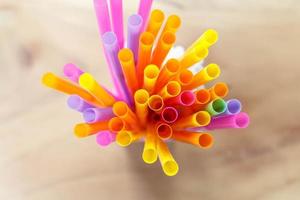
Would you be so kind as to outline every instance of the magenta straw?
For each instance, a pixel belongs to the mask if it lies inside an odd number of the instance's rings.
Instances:
[[[212,118],[210,124],[203,128],[210,130],[228,128],[246,128],[249,124],[250,120],[248,114],[247,114],[243,112],[238,114],[232,115],[228,115],[220,116]]]
[[[195,94],[191,91],[187,90],[186,91],[182,91],[179,95],[174,98],[172,98],[168,100],[167,101],[168,104],[176,105],[187,106],[191,106],[196,100]]]
[[[162,112],[161,114],[161,118],[167,123],[172,123],[176,121],[178,117],[178,112],[175,108],[171,107],[165,107]]]
[[[229,115],[232,115],[240,113],[240,112],[242,108],[241,102],[239,100],[235,99],[231,99],[226,102],[227,106],[227,108],[225,112],[225,113]]]
[[[89,108],[84,110],[83,113],[84,120],[88,123],[92,123],[100,121],[107,120],[113,117],[114,115],[111,107],[106,107],[108,108]]]
[[[118,53],[120,49],[117,40],[116,35],[112,32],[106,32],[102,37],[105,51],[106,51],[109,62],[111,63],[110,68],[111,71],[114,79],[114,84],[115,84],[118,91],[121,91],[122,96],[120,97],[123,97],[125,101],[131,105],[133,105],[133,101],[130,95],[129,91],[125,82],[125,80],[118,57]]]
[[[67,64],[65,64],[63,70],[64,75],[69,79],[74,82],[78,83],[78,82],[80,75],[84,72],[74,64],[70,63]]]
[[[128,18],[128,26],[127,43],[127,47],[131,49],[134,55],[135,61],[137,60],[138,52],[139,41],[139,37],[142,31],[143,20],[141,16],[136,14],[132,15]]]
[[[96,137],[96,142],[100,145],[98,146],[104,147],[108,146],[110,144],[115,141],[116,137],[116,134],[112,133],[109,131],[102,131],[98,132],[98,133]]]
[[[110,17],[109,14],[108,5],[106,0],[94,0],[94,6],[96,14],[98,25],[99,30],[101,35],[102,35],[106,32],[111,31]]]
[[[124,39],[123,22],[123,9],[122,0],[110,0],[110,14],[111,12],[113,30],[115,33],[117,37],[119,44],[120,48],[123,48],[124,46]]]
[[[140,0],[139,8],[138,10],[138,14],[142,17],[143,21],[142,30],[144,31],[146,27],[145,27],[147,23],[148,19],[152,4],[153,0]]]
[[[85,100],[80,97],[76,95],[70,95],[67,101],[67,103],[70,108],[80,112],[82,112],[87,109],[89,108],[93,108],[95,106],[93,106],[85,101]]]

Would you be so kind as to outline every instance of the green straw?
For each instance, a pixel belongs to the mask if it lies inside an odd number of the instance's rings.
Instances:
[[[210,113],[211,117],[212,116],[218,115],[226,111],[226,103],[223,99],[219,98],[218,98],[214,100],[209,103],[206,108],[206,111]]]

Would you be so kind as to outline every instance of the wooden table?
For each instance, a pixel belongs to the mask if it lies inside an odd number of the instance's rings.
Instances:
[[[125,149],[113,144],[110,148],[100,149],[95,143],[94,137],[80,140],[74,137],[72,131],[73,125],[81,120],[81,116],[66,108],[66,96],[46,88],[40,84],[40,76],[48,70],[61,74],[61,67],[68,62],[74,62],[95,75],[102,84],[111,87],[110,78],[107,70],[101,50],[92,1],[46,0],[1,0],[0,5],[0,169],[0,199],[15,200],[49,200],[114,199],[133,200],[146,199],[183,200],[188,199],[219,200],[224,198],[240,200],[299,199],[300,193],[300,116],[299,67],[300,3],[296,0],[277,1],[187,0],[161,0],[154,3],[154,8],[160,8],[169,13],[177,13],[182,17],[183,25],[178,34],[178,43],[187,46],[207,28],[214,28],[219,31],[220,41],[211,49],[207,63],[212,62],[218,63],[222,69],[222,76],[218,79],[228,83],[231,89],[230,96],[240,98],[244,107],[251,117],[251,126],[245,130],[214,131],[215,145],[211,150],[201,150],[185,144],[173,144],[171,149],[180,166],[180,173],[172,178],[164,176],[158,163],[152,166],[144,164],[141,158],[142,144],[137,144]],[[135,12],[138,4],[137,0],[126,1],[125,12],[126,16]]]

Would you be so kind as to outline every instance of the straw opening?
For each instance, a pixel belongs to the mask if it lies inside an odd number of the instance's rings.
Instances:
[[[246,128],[249,124],[249,116],[245,113],[241,113],[237,115],[236,115],[235,119],[235,123],[238,128]]]
[[[154,79],[158,76],[159,72],[159,68],[155,65],[148,65],[145,69],[145,71],[144,72],[146,77],[150,79]]]
[[[118,133],[116,139],[116,141],[119,145],[124,147],[130,145],[132,142],[132,136],[130,132],[124,131],[122,131]]]
[[[143,20],[141,16],[139,15],[133,14],[135,15],[131,15],[128,19],[128,23],[131,25],[135,26],[139,26],[142,22]]]
[[[136,102],[140,104],[146,104],[149,98],[149,95],[147,91],[142,89],[137,91],[136,92],[134,96]]]
[[[175,34],[174,34],[170,32],[165,32],[162,37],[163,42],[170,45],[174,43],[176,39],[176,38]]]
[[[193,73],[191,71],[187,70],[182,70],[184,71],[181,71],[179,75],[179,79],[181,83],[181,84],[186,85],[190,83],[191,83],[191,82],[193,78]]]
[[[154,111],[158,111],[162,109],[163,105],[163,100],[160,96],[156,95],[154,95],[150,97],[148,103],[150,109]]]
[[[233,99],[228,101],[227,102],[227,111],[231,114],[235,114],[240,112],[241,110],[241,105],[240,101],[236,100],[238,99]]]
[[[107,131],[102,131],[101,133],[100,131],[96,137],[96,141],[100,146],[104,147],[109,145],[112,141],[111,136],[110,138],[110,133]]]
[[[133,54],[130,49],[124,48],[125,49],[121,49],[118,54],[119,59],[124,62],[130,62],[128,61],[133,60]]]
[[[145,33],[142,33],[140,40],[142,44],[143,43],[145,45],[149,46],[153,44],[154,42],[154,37],[151,33],[147,32],[143,32]]]
[[[161,124],[157,127],[157,131],[156,129],[158,137],[164,140],[169,139],[172,135],[173,131],[172,129],[169,125],[165,124]]]
[[[209,113],[208,113],[204,111],[201,111],[196,114],[196,119],[197,123],[201,126],[205,126],[209,124],[210,120],[210,116]]]
[[[113,113],[117,116],[121,117],[125,116],[128,112],[128,109],[126,104],[122,102],[116,102],[113,106]]]
[[[165,172],[165,174],[169,176],[173,176],[177,174],[179,169],[179,168],[176,162],[172,160],[165,162],[162,167],[164,172]]]
[[[188,106],[192,105],[195,101],[195,96],[192,92],[188,91],[183,91],[180,96],[180,100],[181,102],[184,106]]]
[[[111,130],[109,131],[118,132],[124,129],[124,123],[120,118],[116,117],[115,117],[111,119],[110,118],[108,125],[109,129]]]
[[[211,29],[210,29],[206,31],[205,34],[205,40],[210,44],[214,44],[218,39],[218,34],[215,30]]]
[[[155,9],[157,10],[153,10],[152,13],[151,18],[157,23],[161,23],[164,19],[164,13],[162,11]]]
[[[84,118],[86,122],[94,122],[96,118],[96,113],[94,109],[91,108],[89,109],[84,110],[83,115]]]
[[[181,87],[180,86],[178,82],[169,82],[167,86],[167,91],[169,95],[173,96],[177,96],[180,92]]]
[[[172,107],[166,107],[162,112],[162,117],[164,121],[168,123],[172,123],[175,122],[178,117],[178,113],[176,109]]]
[[[220,99],[217,99],[212,102],[212,107],[215,112],[220,113],[224,112],[226,108],[226,102],[225,104],[224,100]]]
[[[196,92],[196,96],[197,102],[201,104],[205,104],[209,102],[210,98],[210,94],[207,90],[203,89],[200,90]]]
[[[166,65],[166,69],[170,72],[175,73],[179,71],[180,67],[178,60],[174,59],[171,59],[167,61]]]
[[[83,73],[80,77],[79,80],[79,84],[82,86],[86,88],[93,88],[94,84],[95,84],[95,80],[93,79],[92,75],[91,75],[87,73]]]
[[[206,67],[206,71],[208,76],[213,79],[218,77],[220,73],[220,70],[218,65],[214,64],[211,64]]]
[[[117,38],[114,32],[107,32],[103,34],[102,39],[103,37],[103,42],[108,45],[112,45],[117,42]]]
[[[142,155],[143,159],[146,163],[150,164],[155,162],[157,158],[157,152],[153,149],[148,149],[144,150]]]
[[[212,145],[213,141],[213,137],[211,135],[207,134],[203,133],[205,134],[201,134],[199,137],[199,145],[202,147],[210,147]]]
[[[82,103],[82,101],[80,97],[76,95],[72,95],[68,98],[67,102],[70,108],[75,109],[77,109],[81,107]]]
[[[170,26],[174,29],[178,29],[180,27],[181,23],[181,19],[176,15],[173,15],[169,16],[169,17],[168,21]]]
[[[220,97],[225,97],[228,93],[228,87],[226,83],[217,83],[213,88],[215,94]]]

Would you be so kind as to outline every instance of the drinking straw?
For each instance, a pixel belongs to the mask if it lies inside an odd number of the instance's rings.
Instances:
[[[148,107],[152,110],[156,112],[157,112],[161,111],[164,105],[164,102],[162,97],[158,95],[154,95],[150,96],[150,97],[148,101]]]
[[[178,81],[182,88],[183,88],[188,85],[192,83],[193,79],[193,73],[187,69],[184,69],[180,71],[175,79],[177,81]]]
[[[108,108],[87,108],[87,109],[83,111],[83,115],[84,119],[87,123],[94,123],[99,121],[108,120],[114,116],[111,107],[106,107]]]
[[[210,118],[211,118],[209,113],[205,111],[200,111],[198,112],[193,114],[182,118],[176,121],[176,122],[172,127],[175,129],[182,128],[206,126],[207,125],[210,123]]]
[[[172,137],[172,139],[186,143],[195,145],[196,146],[202,148],[210,148],[213,144],[213,137],[211,134],[207,133],[192,132],[186,131],[174,131]]]
[[[94,6],[97,19],[98,25],[99,30],[101,35],[102,35],[106,32],[111,31],[111,28],[110,19],[108,7],[107,0],[94,0]]]
[[[150,131],[148,130],[146,134],[146,137],[143,150],[142,157],[145,163],[150,164],[156,162],[157,158],[158,158],[156,146],[156,138],[154,134]]]
[[[231,99],[227,101],[226,102],[227,106],[226,106],[227,108],[225,112],[226,114],[231,115],[237,114],[241,111],[242,105],[241,107],[241,102],[237,99]]]
[[[217,97],[224,98],[228,93],[228,89],[229,91],[227,84],[223,82],[220,82],[216,83],[213,87],[212,86],[209,90],[212,99],[219,98]]]
[[[166,23],[162,31],[162,34],[166,32],[171,32],[175,34],[180,27],[181,25],[181,20],[179,16],[175,15],[170,15],[167,19]]]
[[[180,59],[180,63],[182,68],[186,68],[190,67],[195,64],[201,61],[205,58],[207,57],[208,53],[208,49],[206,47],[199,45],[200,46],[196,46],[194,50],[187,53]]]
[[[218,65],[216,64],[209,64],[201,70],[201,71],[194,75],[193,82],[188,85],[184,87],[187,89],[193,89],[198,87],[206,83],[219,77],[220,73],[220,69]]]
[[[125,130],[126,128],[125,122],[121,119],[118,117],[114,117],[110,119],[108,123],[108,127],[111,132],[116,133],[122,130]]]
[[[217,42],[218,38],[218,32],[212,29],[208,29],[188,48],[187,47],[186,53],[188,53],[193,50],[196,46],[203,46],[207,48],[208,48]]]
[[[173,176],[177,174],[179,169],[177,162],[174,159],[169,150],[167,146],[164,142],[159,139],[157,141],[157,149],[159,157],[160,162],[163,170],[166,175],[169,176]]]
[[[161,117],[162,118],[164,122],[168,123],[172,123],[176,121],[178,117],[178,111],[173,107],[167,106],[169,107],[166,107],[162,110]]]
[[[156,10],[152,10],[148,23],[146,30],[148,32],[152,33],[154,37],[154,39],[157,35],[163,23],[164,19],[164,14],[161,10],[155,9]]]
[[[139,87],[137,78],[136,71],[135,67],[133,54],[131,50],[127,48],[126,48],[119,50],[118,56],[125,78],[125,79],[130,90],[133,95],[134,93],[138,88]]]
[[[98,132],[98,133],[96,137],[96,142],[100,145],[98,146],[105,147],[107,146],[116,140],[116,134],[112,133],[109,131],[102,131]]]
[[[132,142],[139,140],[142,135],[143,134],[135,132],[124,130],[119,132],[118,131],[116,138],[116,140],[117,144],[123,147],[129,146]]]
[[[168,60],[161,70],[157,80],[157,82],[155,86],[155,90],[153,91],[159,91],[170,79],[174,77],[179,73],[180,69],[179,61],[176,59],[173,58]]]
[[[138,80],[141,87],[143,83],[144,72],[144,68],[150,63],[152,49],[154,41],[154,37],[151,33],[147,32],[143,32],[140,36],[139,41],[138,55],[137,66],[137,70]]]
[[[137,90],[134,95],[135,107],[137,116],[141,124],[143,125],[147,122],[146,121],[148,114],[148,103],[149,95],[148,91],[147,91],[143,89],[139,89],[141,90]]]
[[[137,126],[137,120],[135,115],[131,109],[130,109],[126,103],[122,101],[119,101],[113,104],[113,113],[118,117],[119,117],[127,123],[133,126]]]
[[[167,32],[164,32],[160,39],[158,41],[153,53],[151,63],[156,65],[159,67],[161,67],[161,65],[168,53],[174,44],[176,40],[176,38],[175,34],[169,31],[165,31]]]
[[[133,53],[134,57],[134,60],[137,61],[138,56],[139,38],[140,35],[142,31],[143,21],[142,17],[140,15],[134,14],[135,15],[131,15],[128,19],[128,27],[127,32],[128,30],[127,37],[127,47],[131,49]]]
[[[200,104],[203,105],[207,104],[210,100],[211,99],[211,95],[207,89],[200,89],[194,92],[194,93],[196,97],[196,104]]]
[[[78,83],[79,77],[82,73],[84,73],[83,71],[74,64],[70,63],[69,63],[65,65],[64,66],[63,71],[65,76],[71,80],[76,83]]]
[[[162,140],[166,140],[171,138],[173,131],[171,126],[165,123],[159,123],[155,126],[155,128],[156,126],[155,131],[158,137]]]
[[[249,121],[250,121],[249,117],[246,113],[242,112],[234,115],[227,115],[215,117],[213,117],[210,124],[203,128],[210,130],[218,129],[233,128],[245,128],[249,125]]]
[[[111,106],[115,101],[114,97],[107,92],[103,87],[98,84],[91,74],[87,73],[84,73],[80,76],[79,81],[80,86],[81,86],[93,94],[98,101],[103,102],[101,103],[105,106]]]
[[[142,17],[143,21],[142,30],[144,30],[146,24],[148,19],[149,13],[150,12],[153,0],[140,0],[138,11],[138,14]]]
[[[107,130],[108,130],[108,121],[101,121],[99,122],[98,122],[90,124],[86,123],[82,123],[75,125],[74,130],[75,135],[80,138],[89,136],[95,134],[100,131]]]
[[[178,96],[167,100],[166,103],[169,105],[178,105],[187,107],[190,106],[195,103],[196,99],[195,95],[192,91],[186,90],[184,91],[182,91]]]
[[[160,93],[163,98],[165,99],[174,97],[180,94],[181,90],[181,88],[180,84],[176,81],[169,81],[163,88]]]
[[[80,97],[81,96],[75,95],[70,95],[67,101],[67,103],[70,108],[80,112],[83,112],[84,110],[89,108],[93,108],[94,106],[90,104]]]
[[[223,99],[219,98],[215,99],[209,103],[206,107],[206,111],[208,111],[211,115],[212,116],[218,115],[225,112],[227,108],[225,107],[227,106],[225,101]]]
[[[111,63],[110,67],[112,67],[110,69],[114,78],[114,83],[117,89],[121,92],[121,96],[125,98],[123,99],[128,102],[131,106],[133,103],[128,89],[126,85],[125,80],[118,57],[118,53],[120,49],[120,48],[117,41],[116,35],[112,32],[106,32],[102,37],[104,48],[107,54],[108,59],[109,63]]]
[[[110,7],[112,22],[113,30],[115,33],[117,37],[117,39],[119,43],[120,48],[123,48],[124,44],[124,40],[123,23],[123,9],[122,0],[110,0]]]
[[[86,91],[82,88],[68,81],[57,76],[52,73],[48,72],[49,73],[45,73],[42,78],[42,83],[47,86],[51,88],[62,92],[70,95],[75,94],[79,96],[84,99],[90,103],[95,104],[93,105],[103,106],[103,103],[95,98],[95,97],[88,92]]]
[[[144,71],[144,83],[143,85],[144,89],[145,89],[151,93],[154,87],[160,71],[158,67],[155,65],[151,64],[147,66]]]

